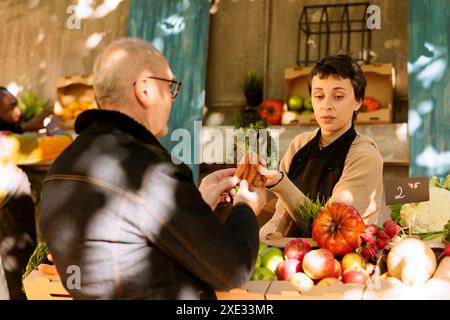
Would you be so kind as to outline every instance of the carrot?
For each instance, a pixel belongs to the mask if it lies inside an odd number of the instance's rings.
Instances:
[[[256,176],[258,172],[257,167],[257,165],[251,165],[253,164],[249,165],[249,171],[247,179],[249,185],[252,185],[254,183]]]
[[[249,165],[247,164],[246,163],[245,168],[242,175],[241,179],[247,179],[249,172]]]
[[[57,275],[58,273],[56,267],[57,266],[45,264],[41,264],[38,266],[38,270],[43,273],[45,274],[52,275]]]
[[[240,180],[241,178],[246,166],[245,164],[241,164],[237,166],[237,169],[234,175],[235,176],[239,178]]]

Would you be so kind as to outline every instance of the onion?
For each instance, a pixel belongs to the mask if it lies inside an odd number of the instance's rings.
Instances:
[[[401,280],[408,285],[424,284],[432,276],[436,269],[436,259],[434,253],[431,248],[428,247],[426,243],[420,240],[412,238],[410,238],[399,241],[390,251],[387,258],[387,265],[389,274],[394,277]]]

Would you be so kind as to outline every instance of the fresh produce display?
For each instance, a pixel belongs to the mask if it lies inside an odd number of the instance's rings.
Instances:
[[[266,249],[261,253],[261,265],[266,268],[272,271],[274,273],[276,269],[278,264],[283,261],[283,253],[280,248],[274,247],[270,247]]]
[[[66,121],[75,119],[79,114],[86,110],[95,108],[94,103],[89,101],[75,101],[59,109],[55,109],[55,114],[56,114]]]
[[[302,98],[303,97],[296,95],[294,95],[289,98],[287,102],[288,106],[288,110],[298,114],[304,115],[313,114],[313,108],[310,97]]]
[[[300,261],[296,259],[290,259],[282,261],[277,265],[276,270],[277,278],[280,280],[290,280],[290,279],[295,273],[303,271],[302,270],[302,265]]]
[[[30,92],[22,92],[18,97],[18,105],[22,112],[22,121],[28,121],[35,116],[40,114],[51,107],[50,103],[47,101],[39,99],[36,95]]]
[[[432,277],[436,269],[436,258],[432,249],[424,242],[418,239],[412,238],[404,239],[394,245],[387,257],[387,265],[389,274],[401,280],[408,285],[414,285],[420,283],[424,283]]]
[[[358,270],[350,269],[349,269],[344,271],[342,275],[342,279],[343,283],[348,284],[346,283],[359,284],[365,285],[369,278],[369,275],[366,270],[362,269],[356,269]]]
[[[299,96],[297,95],[293,95],[295,96],[290,97],[288,101],[289,110],[298,112],[302,110],[303,108],[303,99]]]
[[[304,109],[306,110],[313,111],[313,105],[312,107],[311,97],[307,97],[306,99],[305,97],[304,104]]]
[[[294,239],[292,240],[285,246],[284,251],[284,258],[287,259],[296,259],[301,262],[302,262],[305,255],[311,250],[311,246],[310,245],[305,239],[299,238],[298,239]]]
[[[259,114],[260,118],[270,125],[280,125],[281,123],[282,116],[283,112],[283,101],[275,99],[270,99],[262,102],[259,107]]]
[[[372,97],[365,97],[361,106],[360,111],[363,112],[372,112],[381,109],[381,103],[376,99]]]
[[[289,280],[294,286],[298,288],[300,292],[304,292],[308,291],[314,287],[314,283],[312,279],[308,277],[305,273],[300,272],[296,272]]]
[[[362,246],[357,250],[361,255],[365,259],[369,261],[375,261],[378,255],[378,251],[385,249],[390,242],[394,242],[399,239],[398,235],[402,229],[394,221],[390,220],[386,220],[383,224],[384,225],[379,227],[376,225],[372,224],[366,227],[364,231],[361,235],[363,242]]]
[[[302,264],[303,269],[305,274],[309,276],[312,280],[319,280],[324,278],[329,277],[335,272],[335,262],[333,254],[329,250],[325,249],[316,249],[318,250],[313,250],[307,253],[304,258]]]
[[[356,209],[341,203],[332,203],[323,208],[317,216],[313,223],[312,234],[313,238],[318,244],[320,248],[325,248],[331,251],[333,255],[343,256],[347,253],[352,251],[361,246],[361,234],[365,228],[364,222]]]
[[[398,216],[400,225],[411,228],[411,232],[416,234],[423,233],[442,232],[445,226],[450,220],[450,174],[441,182],[438,177],[433,177],[430,181],[430,186],[429,193],[430,197],[429,201],[415,203],[405,204],[398,208],[393,207],[393,213]]]

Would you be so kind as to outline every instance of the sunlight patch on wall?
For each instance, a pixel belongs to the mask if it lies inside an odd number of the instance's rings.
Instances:
[[[408,128],[407,124],[403,124],[397,128],[396,133],[397,139],[403,142],[407,142],[408,140]]]
[[[450,166],[450,151],[438,152],[435,148],[431,146],[427,146],[422,153],[417,156],[416,160],[416,164],[422,167],[428,168],[429,174],[445,174],[448,170]]]
[[[440,80],[444,75],[446,68],[446,60],[441,58],[431,63],[427,66],[417,75],[417,79],[422,82],[424,88],[428,89],[434,81],[435,82],[436,82]]]
[[[102,18],[117,9],[117,7],[124,1],[122,0],[104,0],[103,4],[102,4],[95,9],[94,17],[97,18]]]
[[[181,33],[185,28],[185,21],[184,17],[177,15],[172,15],[162,20],[159,24],[159,28],[167,35],[172,35]]]
[[[411,137],[422,124],[422,119],[420,115],[417,111],[413,110],[409,110],[408,115],[408,120],[409,134]]]
[[[418,107],[419,113],[423,115],[432,111],[434,107],[433,101],[431,100],[427,100],[419,103]]]
[[[87,48],[92,49],[98,46],[102,40],[104,35],[104,33],[94,33],[87,38],[85,45]]]
[[[23,86],[19,86],[16,82],[11,82],[13,83],[9,83],[6,87],[11,94],[15,96],[16,96],[23,90]]]

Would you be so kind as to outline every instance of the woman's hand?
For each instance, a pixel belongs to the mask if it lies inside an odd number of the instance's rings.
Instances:
[[[225,169],[216,171],[203,178],[199,187],[199,190],[204,200],[211,208],[214,211],[218,204],[222,202],[230,202],[231,199],[230,195],[234,197],[235,192],[232,188],[238,184],[239,178],[232,176],[236,173],[236,168]]]
[[[264,181],[265,181],[264,187],[269,187],[274,185],[280,182],[283,177],[283,175],[280,171],[276,170],[271,170],[266,167],[268,166],[263,165],[259,165],[258,171],[261,176],[262,176]]]

